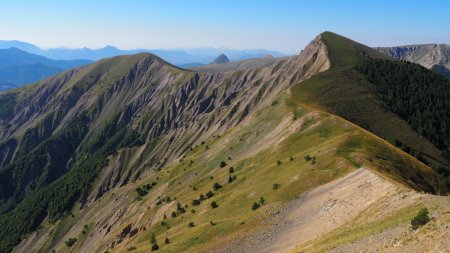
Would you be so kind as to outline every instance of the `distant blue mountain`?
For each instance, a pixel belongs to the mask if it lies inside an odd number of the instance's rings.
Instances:
[[[227,55],[231,61],[236,61],[245,59],[262,57],[268,54],[277,57],[286,56],[285,54],[275,51],[260,49],[240,50],[236,50],[225,48],[211,48],[209,47],[189,49],[185,48],[162,50],[164,49],[143,49],[125,50],[119,49],[113,46],[107,46],[103,48],[97,49],[82,48],[76,49],[62,48],[42,49],[32,44],[18,41],[0,41],[0,48],[6,48],[15,47],[33,54],[44,56],[56,60],[63,60],[86,59],[95,61],[101,59],[119,55],[134,54],[142,52],[149,52],[154,54],[173,64],[177,65],[192,64],[206,64],[211,62],[219,55],[223,53]]]
[[[91,63],[89,60],[72,60],[68,61],[64,60],[54,60],[38,55],[28,53],[15,47],[7,49],[0,49],[0,90],[4,90],[20,86],[25,84],[32,83],[50,76],[67,69]]]

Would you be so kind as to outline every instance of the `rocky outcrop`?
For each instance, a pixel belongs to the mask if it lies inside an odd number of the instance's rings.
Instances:
[[[397,59],[410,61],[421,65],[425,67],[430,69],[436,65],[444,66],[446,68],[450,70],[450,45],[442,44],[426,44],[422,45],[414,45],[391,47],[379,47],[375,49],[390,56]]]

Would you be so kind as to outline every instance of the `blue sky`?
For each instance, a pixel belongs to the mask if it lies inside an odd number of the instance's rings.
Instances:
[[[380,0],[376,1],[366,0],[284,0],[208,0],[154,0],[18,0],[0,0],[0,40],[14,39],[33,43],[42,47],[86,47],[96,48],[111,44],[126,49],[136,48],[213,47],[225,47],[239,49],[259,48],[272,49],[290,53],[298,52],[318,34],[326,30],[335,32],[371,46],[399,45],[421,43],[450,43],[450,1],[446,0]]]

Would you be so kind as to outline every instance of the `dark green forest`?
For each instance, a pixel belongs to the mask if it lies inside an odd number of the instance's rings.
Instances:
[[[77,201],[82,201],[86,198],[97,175],[102,168],[107,165],[107,156],[113,154],[119,149],[142,144],[139,135],[134,131],[121,126],[113,119],[94,137],[88,141],[87,149],[76,155],[78,159],[69,167],[67,172],[53,181],[36,188],[34,192],[28,194],[11,210],[5,210],[0,216],[0,238],[0,252],[8,252],[22,240],[24,236],[36,229],[47,216],[51,223],[69,214],[71,209]],[[56,137],[44,142],[32,150],[29,154],[19,158],[12,164],[13,168],[1,168],[0,171],[7,171],[13,169],[15,174],[23,175],[29,172],[35,162],[45,158],[46,151],[56,142],[61,141],[57,138],[63,138],[68,148],[64,149],[65,154],[61,154],[64,158],[75,157],[75,148],[80,142],[86,131],[84,117],[80,117],[70,125],[72,126]],[[16,189],[22,185],[18,184],[10,190]],[[39,178],[46,177],[47,173],[43,173]],[[58,164],[59,169],[64,165]]]
[[[450,133],[450,79],[435,73],[419,65],[405,61],[396,61],[377,59],[367,59],[357,65],[355,69],[366,76],[368,81],[373,84],[380,95],[382,101],[387,108],[402,118],[418,132],[429,140],[441,150],[445,156],[449,159]],[[438,167],[433,168],[442,176],[448,187],[450,187],[450,172],[448,168]],[[405,146],[404,150],[420,158],[420,154]],[[394,143],[398,146],[402,146],[402,143]]]

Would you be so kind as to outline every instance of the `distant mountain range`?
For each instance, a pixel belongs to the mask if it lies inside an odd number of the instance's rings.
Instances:
[[[379,47],[375,49],[390,56],[397,59],[410,61],[411,62],[417,63],[425,67],[441,74],[445,75],[450,78],[450,45],[444,44],[425,44],[421,45],[413,45],[390,47]]]
[[[212,62],[219,54],[226,54],[231,61],[235,61],[247,59],[264,57],[264,55],[270,54],[276,57],[286,56],[287,55],[276,51],[261,49],[236,50],[225,48],[212,48],[208,47],[188,49],[183,48],[169,49],[143,49],[123,50],[110,45],[99,49],[81,48],[74,49],[64,48],[58,48],[42,49],[30,43],[12,40],[10,41],[0,40],[0,49],[5,49],[15,47],[24,51],[57,60],[64,60],[85,59],[95,61],[105,58],[121,55],[126,55],[144,52],[152,53],[171,63],[179,66],[189,64],[195,63],[195,65],[202,64],[206,64]]]
[[[93,61],[87,60],[53,60],[39,55],[31,54],[17,48],[13,47],[8,49],[0,49],[0,91],[20,86],[25,84],[32,83],[67,69],[91,63]]]

